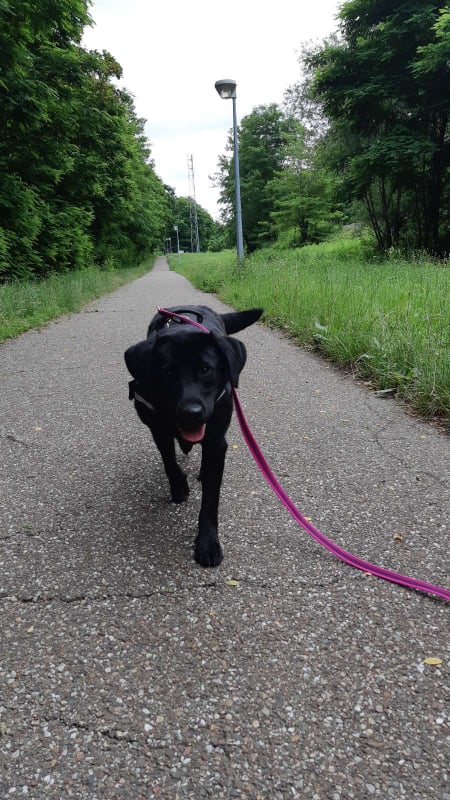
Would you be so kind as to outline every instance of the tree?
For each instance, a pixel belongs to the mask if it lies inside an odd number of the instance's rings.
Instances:
[[[192,250],[191,243],[191,223],[190,219],[191,211],[191,200],[187,197],[177,197],[174,202],[173,214],[167,236],[174,237],[173,225],[178,225],[178,232],[180,248],[188,253]],[[210,240],[216,232],[217,225],[212,217],[207,210],[197,203],[197,216],[200,250],[206,252],[209,248]]]
[[[345,173],[355,196],[364,202],[380,247],[411,245],[438,253],[444,250],[447,236],[448,205],[449,125],[450,95],[441,88],[450,84],[450,30],[447,4],[443,9],[429,0],[416,0],[393,3],[386,0],[351,0],[343,5],[340,14],[341,43],[326,43],[320,51],[311,53],[306,60],[314,75],[312,86],[313,96],[322,103],[325,113],[332,122],[342,145],[335,166]]]
[[[112,83],[121,76],[121,67],[109,53],[86,52],[80,45],[83,28],[90,23],[87,0],[0,0],[0,278],[22,277],[84,267],[91,262],[124,264],[153,250],[162,236],[168,211],[164,187],[155,174],[148,145],[143,134],[143,121],[136,117],[131,97]]]
[[[450,248],[450,181],[448,173],[450,162],[449,120],[450,114],[450,97],[448,92],[442,91],[442,86],[448,86],[450,75],[450,8],[444,7],[439,10],[439,17],[433,26],[434,36],[433,41],[417,48],[417,57],[412,68],[413,73],[419,84],[422,99],[426,98],[427,116],[433,148],[429,185],[429,204],[423,208],[426,232],[436,250],[448,253]]]
[[[13,3],[3,0],[0,9],[0,173],[2,180],[0,191],[1,250],[0,275],[25,275],[29,272],[45,271],[45,253],[36,245],[39,236],[44,237],[53,217],[50,207],[52,189],[58,182],[71,155],[66,132],[70,127],[73,114],[58,90],[62,83],[59,72],[65,70],[81,38],[84,25],[89,21],[86,0],[62,0],[52,5],[51,14],[46,4],[22,0]],[[73,217],[67,248],[71,250],[71,232],[90,225],[90,215],[81,210]],[[89,256],[92,248],[80,232],[78,253]],[[75,71],[74,83],[78,77]],[[62,213],[61,207],[55,211]]]
[[[174,190],[166,186],[170,211],[166,226],[164,237],[165,241],[170,239],[172,252],[176,245],[176,234],[173,227],[178,225],[178,237],[181,250],[188,252],[192,250],[191,233],[191,205],[189,197],[176,197]],[[196,203],[200,250],[204,252],[208,250],[223,249],[222,243],[218,242],[223,226],[216,222],[206,209]]]
[[[302,74],[300,79],[286,89],[283,99],[283,111],[286,117],[296,121],[301,124],[303,146],[313,148],[324,138],[330,124],[324,113],[322,103],[312,95],[311,88],[313,77],[313,73],[309,66],[309,60],[313,54],[317,53],[321,50],[321,46],[310,42],[303,45],[298,60]],[[330,37],[327,42],[336,42],[336,37]]]
[[[289,126],[280,108],[275,104],[255,108],[250,115],[243,118],[239,127],[239,156],[241,187],[241,198],[243,225],[243,236],[246,249],[250,252],[274,239],[274,233],[270,214],[274,211],[274,199],[269,187],[270,182],[282,167],[283,151]],[[233,139],[230,133],[226,149],[230,155],[224,155],[219,158],[219,171],[214,177],[216,184],[221,188],[220,201],[224,209],[223,218],[229,228],[234,217],[235,182],[234,174]]]
[[[282,168],[268,184],[268,190],[273,198],[274,209],[271,214],[274,231],[283,244],[295,247],[322,241],[343,218],[342,206],[337,200],[339,181],[326,165],[319,139],[313,141],[308,131],[296,120],[291,120],[290,127],[282,153],[283,161]]]

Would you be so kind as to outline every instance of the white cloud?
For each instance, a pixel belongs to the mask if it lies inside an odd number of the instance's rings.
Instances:
[[[282,101],[284,90],[300,76],[297,53],[304,41],[325,37],[335,29],[338,0],[318,0],[315,4],[294,0],[251,3],[245,0],[230,0],[223,4],[208,0],[199,0],[150,3],[146,0],[95,0],[90,9],[96,27],[86,30],[83,45],[91,49],[109,50],[123,68],[123,84],[133,95],[138,116],[147,118],[146,132],[152,145],[152,153],[157,174],[180,195],[188,194],[187,156],[193,154],[197,201],[217,217],[217,192],[207,177],[217,171],[217,159],[224,151],[228,131],[232,123],[232,103],[220,99],[214,88],[216,79],[232,77],[237,81],[237,110],[239,119],[249,113],[256,105]]]

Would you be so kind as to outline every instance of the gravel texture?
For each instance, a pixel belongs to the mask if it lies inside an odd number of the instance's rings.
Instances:
[[[247,451],[234,419],[231,427],[220,514],[220,530],[226,558],[217,570],[204,570],[191,559],[199,505],[199,448],[180,460],[189,475],[191,493],[188,503],[173,507],[157,451],[128,399],[123,350],[142,337],[157,305],[203,303],[224,311],[221,302],[196,290],[159,260],[150,274],[90,305],[86,310],[10,341],[1,347],[0,473],[0,797],[93,800],[286,799],[331,800],[354,798],[449,800],[449,608],[444,602],[379,580],[341,564],[302,531],[270,492]],[[355,554],[386,567],[445,586],[450,585],[447,487],[448,439],[431,425],[411,417],[394,401],[382,399],[276,332],[257,325],[237,335],[247,344],[248,362],[241,378],[240,394],[249,422],[271,466],[304,514],[322,531]],[[424,663],[429,656],[443,660],[438,666]]]

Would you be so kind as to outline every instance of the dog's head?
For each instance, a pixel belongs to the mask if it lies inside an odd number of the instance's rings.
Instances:
[[[153,406],[156,412],[170,422],[188,442],[197,442],[203,438],[206,425],[213,415],[218,398],[227,384],[237,387],[239,375],[246,361],[246,350],[242,342],[231,337],[201,332],[187,326],[172,325],[168,328],[152,333],[149,338],[130,347],[125,353],[125,359],[128,369],[137,382],[139,391]]]

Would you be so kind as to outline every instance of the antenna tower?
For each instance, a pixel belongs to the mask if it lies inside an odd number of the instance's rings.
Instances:
[[[188,162],[188,172],[189,194],[190,218],[191,244],[191,252],[200,252],[199,236],[198,227],[197,207],[195,195],[195,186],[194,175],[193,158],[192,154],[186,158]]]

